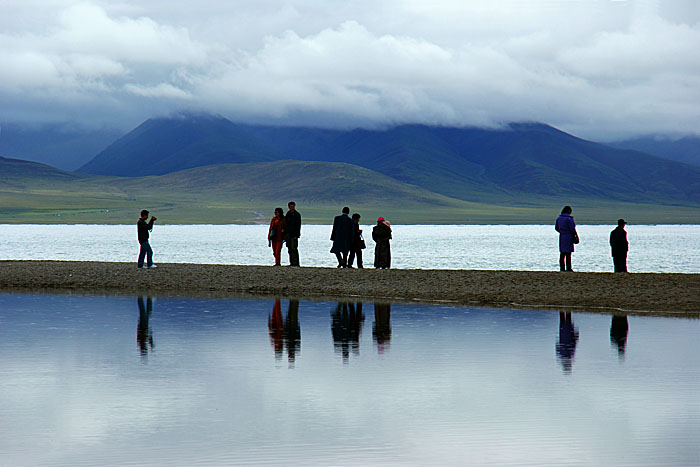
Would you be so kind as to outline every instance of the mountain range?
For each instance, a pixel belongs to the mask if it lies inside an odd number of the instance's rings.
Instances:
[[[445,196],[468,201],[488,202],[517,201],[527,197],[587,198],[633,202],[700,202],[700,168],[637,151],[618,148],[581,139],[544,124],[530,123],[513,124],[501,129],[435,127],[420,125],[404,125],[380,130],[358,129],[348,131],[235,124],[224,118],[215,116],[187,116],[149,120],[116,141],[79,169],[80,173],[132,177],[164,174],[213,164],[252,163],[292,160],[347,163],[368,169],[392,178]]]
[[[512,124],[499,129],[433,127],[421,125],[404,125],[390,128],[342,130],[237,124],[216,115],[153,118],[115,140],[74,173],[30,161],[0,157],[0,222],[49,222],[122,223],[143,207],[152,208],[176,223],[202,223],[258,222],[266,220],[270,207],[294,199],[302,204],[307,222],[327,222],[340,206],[348,203],[370,217],[390,213],[394,221],[412,223],[511,223],[548,222],[563,204],[573,204],[588,222],[609,222],[622,214],[647,223],[697,223],[700,218],[700,167],[678,162],[637,151],[582,140],[547,125],[535,123]]]

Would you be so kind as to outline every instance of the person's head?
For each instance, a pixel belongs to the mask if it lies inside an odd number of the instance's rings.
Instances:
[[[572,213],[572,209],[571,207],[567,205],[566,207],[565,205],[561,212],[561,214],[570,214]]]
[[[280,207],[276,207],[274,211],[276,217],[282,217],[284,213],[282,208]]]
[[[618,219],[618,221],[617,222],[619,227],[624,227],[626,225],[626,221],[623,219]]]
[[[359,223],[359,221],[361,217],[359,213],[353,213],[352,216],[353,221],[355,221],[355,223]]]
[[[386,220],[382,217],[379,217],[377,220],[378,223],[382,223]]]
[[[295,210],[295,203],[294,201],[290,201],[288,204],[288,207],[291,212],[294,212]]]
[[[146,219],[148,217],[149,213],[149,211],[144,209],[144,210],[141,211],[140,215],[141,219]]]
[[[342,208],[342,213],[345,214],[349,214],[350,212],[349,206],[348,208],[347,206]]]

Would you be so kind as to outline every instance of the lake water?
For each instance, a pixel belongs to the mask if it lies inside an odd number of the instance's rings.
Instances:
[[[422,305],[237,299],[208,299],[0,294],[0,466],[45,466],[398,465],[694,466],[700,464],[700,319],[624,316]]]
[[[558,270],[558,235],[550,225],[445,225],[395,225],[393,229],[392,266],[396,268],[538,270]],[[0,225],[0,259],[36,260],[136,261],[138,250],[135,225]],[[151,236],[155,262],[261,265],[273,264],[272,254],[266,242],[267,225],[156,225]],[[631,272],[675,272],[700,273],[700,225],[631,225],[627,227],[630,248],[628,267]],[[578,227],[581,241],[573,255],[573,269],[580,271],[612,271],[609,242],[611,226],[583,225]],[[330,252],[330,225],[309,225],[303,227],[299,248],[302,266],[336,266],[336,259]],[[363,226],[368,249],[364,252],[366,266],[373,266],[373,242],[371,238],[371,226]],[[289,264],[284,248],[282,264]]]

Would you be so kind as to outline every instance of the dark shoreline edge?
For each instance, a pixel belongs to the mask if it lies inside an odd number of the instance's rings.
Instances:
[[[700,318],[700,274],[658,273],[615,274],[611,273],[566,273],[537,271],[393,269],[388,270],[305,267],[297,268],[285,267],[194,264],[179,263],[159,264],[157,269],[138,270],[133,263],[60,261],[0,261],[0,291],[27,293],[61,293],[91,295],[161,295],[221,298],[230,297],[253,298],[282,296],[313,300],[355,299],[369,301],[442,304],[449,306],[471,306],[599,313],[677,316]]]

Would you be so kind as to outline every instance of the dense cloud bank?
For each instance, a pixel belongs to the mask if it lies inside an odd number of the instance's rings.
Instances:
[[[603,140],[648,133],[694,133],[700,126],[700,3],[691,0],[477,1],[358,0],[349,2],[300,0],[223,2],[212,0],[195,2],[156,0],[129,1],[9,0],[0,3],[0,104],[0,121],[75,121],[132,127],[149,116],[186,110],[218,113],[237,121],[329,126],[371,126],[410,123],[495,126],[508,121],[543,121],[584,137]]]

